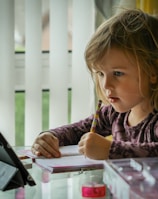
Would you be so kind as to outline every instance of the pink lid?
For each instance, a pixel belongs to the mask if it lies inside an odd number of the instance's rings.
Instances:
[[[90,197],[94,198],[99,197],[104,197],[106,193],[106,188],[104,184],[98,184],[92,185],[86,184],[88,185],[83,185],[82,188],[82,197]]]

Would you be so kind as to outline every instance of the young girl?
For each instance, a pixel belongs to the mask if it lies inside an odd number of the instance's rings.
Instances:
[[[78,144],[80,153],[84,154],[88,157],[94,159],[109,159],[139,157],[151,157],[158,156],[158,19],[145,13],[140,10],[126,10],[104,22],[98,29],[91,39],[87,46],[85,53],[86,62],[89,69],[95,82],[98,97],[103,103],[100,111],[95,133],[89,131],[94,116],[92,116],[73,124],[62,126],[58,128],[49,130],[38,135],[32,146],[32,152],[37,155],[43,155],[47,157],[60,157],[59,145],[69,145]],[[106,138],[112,134],[112,141]]]

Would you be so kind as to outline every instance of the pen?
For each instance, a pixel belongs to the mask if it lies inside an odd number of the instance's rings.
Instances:
[[[96,126],[97,124],[97,120],[99,116],[99,112],[101,107],[102,101],[100,100],[99,99],[97,109],[96,110],[96,114],[95,112],[94,116],[91,127],[90,132],[94,132],[95,133]]]

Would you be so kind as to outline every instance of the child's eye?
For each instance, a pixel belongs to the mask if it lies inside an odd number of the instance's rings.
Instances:
[[[113,72],[114,76],[120,76],[124,75],[124,73],[119,71],[115,71]]]

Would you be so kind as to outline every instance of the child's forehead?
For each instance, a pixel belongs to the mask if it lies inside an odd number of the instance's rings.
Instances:
[[[126,50],[118,47],[114,47],[114,46],[108,49],[103,53],[102,54],[99,59],[94,62],[96,63],[93,63],[93,68],[101,69],[103,66],[107,57],[111,59],[115,58],[114,59],[117,57],[118,58],[117,61],[120,62],[121,62],[122,59],[120,58],[125,57],[125,59],[131,62],[133,62],[135,59],[134,55],[130,52],[129,52]]]

